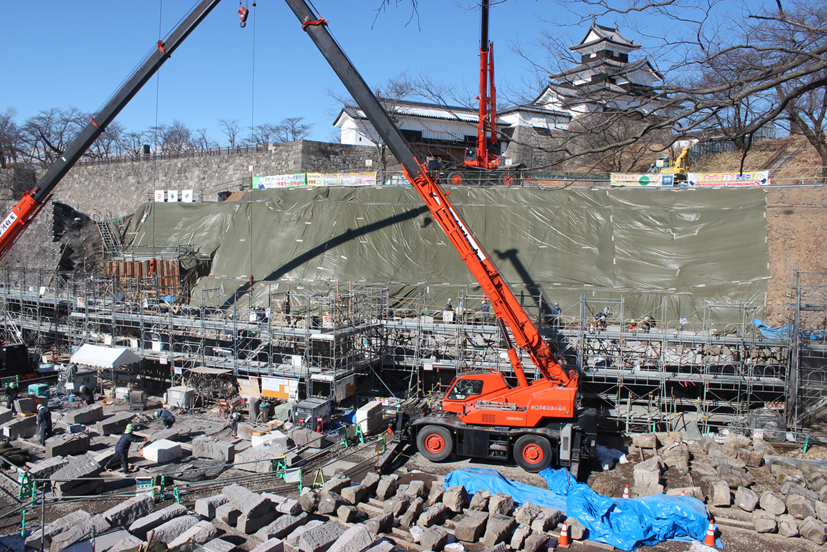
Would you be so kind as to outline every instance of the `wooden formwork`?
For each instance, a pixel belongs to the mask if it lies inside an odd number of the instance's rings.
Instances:
[[[170,295],[177,298],[181,286],[180,277],[180,267],[177,259],[158,259],[153,262],[147,261],[105,261],[104,266],[107,274],[114,277],[116,283],[136,279],[149,280],[154,278],[157,282],[158,288],[161,295]],[[152,268],[153,263],[155,267],[154,274]]]

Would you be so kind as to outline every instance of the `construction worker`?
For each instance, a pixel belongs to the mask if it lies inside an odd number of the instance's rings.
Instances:
[[[123,434],[118,441],[115,448],[115,454],[104,467],[105,471],[109,469],[110,465],[115,464],[118,460],[121,463],[124,474],[129,474],[129,469],[128,458],[130,445],[134,442],[145,442],[146,438],[141,438],[133,435],[134,428],[133,424],[128,424],[125,429]]]
[[[238,425],[242,420],[242,415],[238,412],[233,412],[232,415],[232,422],[231,427],[233,435],[237,434],[237,429]]]
[[[40,432],[40,443],[43,447],[47,438],[51,437],[52,433],[52,419],[50,410],[42,404],[38,404],[37,422]]]
[[[563,310],[559,307],[559,303],[555,302],[552,308],[550,313],[551,317],[552,327],[556,329],[559,327],[559,320]]]
[[[449,298],[446,305],[444,310],[449,311],[453,311],[454,309],[452,304],[452,300],[453,299]]]
[[[17,400],[19,391],[17,382],[13,381],[6,386],[5,391],[7,399],[7,408],[12,411],[12,414],[16,414],[15,400]]]
[[[482,312],[483,324],[488,324],[490,320],[490,316],[489,312],[490,310],[490,306],[485,297],[482,302],[481,309]]]
[[[659,171],[654,163],[652,163],[649,168],[647,172],[647,173],[652,174],[656,173]]]
[[[155,412],[154,416],[156,419],[160,418],[162,422],[165,430],[171,428],[176,420],[174,416],[168,409],[162,409]]]
[[[94,398],[94,394],[93,390],[88,388],[84,385],[82,385],[79,390],[82,401],[86,403],[87,405],[91,405],[95,402]]]

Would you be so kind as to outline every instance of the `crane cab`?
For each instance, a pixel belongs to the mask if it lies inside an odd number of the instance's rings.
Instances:
[[[502,372],[474,371],[457,376],[446,393],[442,405],[443,411],[461,414],[478,400],[484,400],[509,389]]]

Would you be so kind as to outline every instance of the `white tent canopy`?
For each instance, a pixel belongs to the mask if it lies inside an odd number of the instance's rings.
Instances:
[[[96,368],[102,368],[111,369],[129,365],[140,362],[142,358],[129,349],[125,348],[97,346],[98,345],[84,344],[80,348],[71,358],[71,363]]]

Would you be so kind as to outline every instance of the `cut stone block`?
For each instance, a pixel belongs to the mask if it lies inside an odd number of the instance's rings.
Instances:
[[[385,475],[387,476],[382,476],[375,493],[378,500],[383,501],[392,497],[396,492],[398,488],[398,477],[394,475]]]
[[[213,524],[208,521],[199,521],[198,523],[167,544],[170,549],[190,541],[200,544],[202,544],[213,539],[217,536],[218,531]]]
[[[322,488],[322,493],[333,493],[340,494],[344,488],[351,486],[352,482],[350,478],[340,473],[338,473],[324,484]]]
[[[487,547],[492,547],[496,544],[510,540],[511,533],[516,525],[513,517],[494,514],[490,514],[486,524],[486,528],[482,542]]]
[[[32,533],[25,541],[26,546],[31,548],[38,549],[42,548],[46,549],[50,548],[52,539],[56,536],[72,527],[87,521],[91,518],[90,514],[82,510],[78,510],[60,518],[46,525],[45,526],[42,533],[39,528]],[[46,536],[42,538],[43,543],[41,546],[41,539],[42,535]]]
[[[275,431],[262,435],[253,435],[251,438],[251,443],[252,447],[269,446],[283,447],[286,451],[288,447],[288,439],[286,435],[279,431]]]
[[[449,509],[442,503],[437,503],[425,510],[419,518],[416,525],[422,528],[426,528],[432,525],[438,524],[442,524],[444,520],[445,514]]]
[[[21,398],[15,400],[15,405],[17,412],[24,413],[36,413],[36,405],[35,401],[31,398]]]
[[[288,536],[283,539],[284,543],[284,552],[301,552],[299,545],[299,540],[302,534],[307,531],[316,527],[323,525],[324,522],[319,520],[312,520],[293,530]]]
[[[385,539],[379,541],[375,544],[362,552],[392,552],[396,549],[393,543]]]
[[[809,517],[815,517],[815,513],[813,505],[807,498],[799,495],[789,495],[786,500],[786,504],[788,512],[797,519],[803,520]]]
[[[234,544],[225,540],[217,538],[203,544],[203,548],[208,552],[229,552],[235,548]]]
[[[243,451],[236,453],[234,462],[235,468],[240,470],[258,473],[268,473],[272,471],[272,461],[280,459],[287,451],[286,447],[272,446],[260,446],[258,447],[251,447]]]
[[[761,495],[760,502],[761,508],[769,513],[777,516],[786,513],[786,505],[784,499],[779,495],[770,491],[766,491]]]
[[[327,552],[361,552],[370,547],[377,541],[376,536],[371,533],[364,525],[356,525],[347,529],[334,543]]]
[[[424,550],[442,550],[447,543],[449,535],[447,531],[442,527],[438,526],[434,526],[429,528],[425,529],[420,539],[420,544]]]
[[[319,526],[310,529],[304,532],[300,537],[298,543],[298,548],[303,552],[326,552],[336,541],[340,537],[344,534],[346,530],[341,524],[336,521],[330,521]]]
[[[126,427],[134,419],[134,414],[130,412],[118,412],[96,423],[96,431],[101,435],[122,434]]]
[[[126,536],[108,548],[100,548],[100,539],[96,539],[95,548],[95,552],[125,552],[123,551],[134,549],[139,546],[144,544],[145,542],[127,533]]]
[[[407,530],[417,522],[423,510],[425,501],[421,498],[415,498],[413,501],[399,519],[399,526],[403,529]]]
[[[375,493],[379,483],[381,480],[381,476],[373,472],[369,472],[365,476],[360,484],[366,489],[369,495],[373,494]]]
[[[193,527],[200,521],[197,516],[186,515],[188,516],[176,517],[166,522],[154,529],[153,539],[162,542],[166,544],[173,541],[179,536]]]
[[[501,493],[496,493],[489,499],[488,509],[489,513],[506,516],[510,515],[514,505],[513,498],[509,495]]]
[[[306,446],[310,448],[324,448],[324,435],[310,430],[306,428],[294,428],[289,431],[289,436],[296,446]]]
[[[334,493],[328,493],[321,496],[317,508],[317,512],[320,514],[331,515],[335,515],[335,513],[340,506],[347,504],[343,497]]]
[[[445,490],[443,486],[438,484],[432,484],[426,504],[429,507],[441,502],[444,495]]]
[[[242,422],[237,425],[236,434],[238,438],[246,440],[251,440],[255,434],[263,434],[268,432],[266,428],[259,427],[245,422]]]
[[[262,514],[253,516],[249,514],[242,513],[237,520],[236,527],[239,531],[250,534],[253,534],[262,528],[274,521],[279,515],[274,509],[272,509]]]
[[[427,488],[424,481],[420,480],[414,480],[409,483],[406,492],[408,496],[413,497],[427,498],[428,494]]]
[[[257,531],[255,535],[259,540],[268,540],[276,537],[280,539],[284,538],[292,532],[293,530],[307,522],[309,518],[307,513],[303,512],[298,515],[294,516],[288,514],[280,516],[273,522]]]
[[[355,521],[357,517],[358,511],[355,506],[345,505],[341,505],[337,510],[336,515],[339,520],[344,523],[351,523]]]
[[[251,517],[256,517],[264,514],[272,509],[272,504],[270,500],[241,486],[236,484],[232,484],[224,487],[221,494],[227,497],[228,501],[241,511],[242,514]]]
[[[778,531],[779,535],[790,538],[799,536],[799,530],[798,525],[794,517],[787,514],[785,514],[778,517]]]
[[[511,539],[510,544],[512,550],[520,550],[524,547],[524,542],[531,533],[531,527],[525,524],[519,524],[517,528],[514,531]]]
[[[28,438],[34,436],[37,432],[37,428],[36,417],[32,416],[13,420],[5,424],[2,431],[3,435],[11,440]]]
[[[766,533],[775,532],[777,528],[777,523],[776,516],[760,510],[755,510],[753,513],[753,525],[756,532],[761,533]]]
[[[234,527],[237,523],[238,519],[241,514],[240,510],[231,503],[228,502],[216,508],[216,518],[226,524]]]
[[[165,439],[161,439],[143,447],[142,452],[143,456],[148,460],[157,463],[163,463],[170,462],[182,456],[183,452],[179,444]]]
[[[474,510],[467,512],[454,531],[455,537],[460,541],[472,543],[476,543],[485,532],[486,524],[488,517],[488,513]]]
[[[407,509],[409,505],[409,500],[407,496],[402,497],[396,497],[386,501],[383,504],[383,511],[391,513],[395,518],[401,516]]]
[[[568,528],[569,537],[573,540],[583,540],[585,536],[586,529],[579,521],[570,517],[566,519],[566,523]]]
[[[270,500],[277,513],[296,515],[300,513],[302,509],[298,501],[279,495],[265,492],[260,494],[261,496]]]
[[[363,502],[366,500],[368,493],[366,488],[361,485],[356,485],[354,486],[346,487],[342,489],[341,496],[345,501],[353,505]]]
[[[354,422],[359,423],[376,416],[384,413],[384,405],[379,401],[371,401],[366,404],[357,410],[355,414]]]
[[[66,466],[54,472],[50,477],[52,483],[52,487],[61,493],[88,483],[87,479],[97,477],[102,471],[102,467],[88,455],[83,455],[69,458]]]
[[[454,513],[461,513],[467,500],[467,493],[463,485],[459,485],[457,486],[452,486],[445,490],[442,499],[443,504]],[[490,499],[489,501],[489,508],[490,506]]]
[[[800,536],[813,542],[822,546],[827,538],[827,526],[812,517],[807,517],[799,528]]]
[[[711,501],[713,506],[722,507],[729,507],[731,504],[731,491],[729,486],[725,480],[717,480],[712,483],[710,489]]]
[[[21,482],[22,474],[27,471],[31,479],[40,480],[49,478],[52,474],[68,465],[69,463],[68,459],[59,457],[57,458],[49,458],[38,462],[34,464],[26,470],[18,468],[18,483]]]
[[[530,503],[525,503],[516,509],[514,517],[516,522],[519,524],[531,525],[536,517],[540,514],[541,508]]]
[[[14,419],[14,415],[10,409],[0,406],[0,425],[5,424],[13,420]]]
[[[532,523],[532,530],[536,532],[545,532],[550,531],[560,523],[563,514],[558,510],[549,508],[544,508],[537,516]]]
[[[130,533],[145,541],[149,532],[154,529],[175,518],[186,515],[187,511],[186,507],[180,504],[174,504],[168,507],[150,514],[135,521],[128,527]]]
[[[104,419],[103,409],[103,405],[92,405],[70,411],[63,416],[63,422],[69,425],[77,424],[90,425],[95,423]]]
[[[755,509],[758,503],[758,497],[754,492],[747,488],[743,487],[739,487],[736,491],[735,496],[735,504],[744,511],[751,512]]]
[[[128,527],[137,520],[146,516],[155,510],[154,502],[151,496],[147,494],[141,494],[137,496],[129,499],[103,513],[103,517],[114,527]]]
[[[222,494],[212,496],[198,499],[195,502],[194,509],[195,513],[209,519],[215,518],[217,508],[229,501],[227,497]]]
[[[250,552],[283,552],[283,543],[281,539],[273,538],[261,543]]]
[[[546,547],[547,543],[549,543],[550,538],[548,534],[534,532],[525,540],[523,552],[538,552]]]
[[[319,495],[314,491],[310,489],[305,488],[299,498],[299,503],[303,510],[309,513],[314,513],[317,509],[320,499]]]
[[[376,535],[389,532],[393,525],[394,517],[391,512],[387,512],[369,519],[364,523],[365,527],[371,532]]]
[[[65,434],[46,439],[46,458],[62,457],[80,454],[87,452],[90,447],[90,438],[88,434],[83,435],[79,434]]]
[[[192,441],[192,455],[198,458],[206,458],[220,461],[224,463],[233,463],[235,459],[235,445],[224,441],[218,441],[209,437],[201,436]]]

